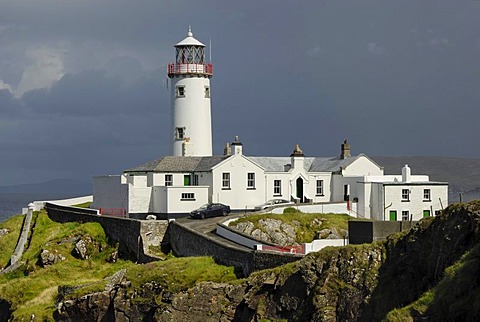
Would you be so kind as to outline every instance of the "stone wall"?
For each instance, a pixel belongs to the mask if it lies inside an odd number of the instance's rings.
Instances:
[[[158,259],[148,254],[148,248],[151,246],[161,246],[169,241],[165,237],[168,225],[168,221],[150,220],[137,220],[126,218],[120,218],[97,215],[97,210],[92,209],[62,206],[48,203],[45,206],[49,217],[53,220],[60,223],[71,222],[97,222],[102,226],[106,234],[111,241],[119,243],[119,251],[124,254],[128,255],[140,262],[146,262]]]
[[[176,222],[171,222],[169,229],[170,244],[176,255],[183,256],[212,256],[217,263],[236,267],[243,276],[247,276],[254,271],[278,266],[301,259],[304,256],[292,254],[284,254],[273,252],[263,252],[251,250],[240,247],[229,246],[214,239],[190,229]]]

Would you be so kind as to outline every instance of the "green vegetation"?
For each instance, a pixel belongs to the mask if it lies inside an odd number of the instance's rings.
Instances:
[[[107,262],[116,248],[110,244],[101,226],[97,223],[68,223],[62,224],[51,221],[45,211],[35,212],[32,222],[33,228],[29,245],[22,258],[23,265],[14,272],[0,275],[0,297],[11,301],[14,312],[14,320],[29,320],[33,313],[38,320],[51,320],[55,308],[54,304],[58,294],[58,286],[85,286],[70,294],[71,297],[81,296],[90,292],[103,291],[106,283],[105,278],[110,276],[122,269],[127,269],[126,277],[132,281],[131,288],[141,287],[142,283],[154,281],[170,292],[175,292],[188,289],[200,281],[209,281],[224,282],[236,279],[233,268],[215,264],[212,258],[207,257],[189,258],[177,258],[165,255],[168,260],[141,265],[125,260],[119,260],[114,263]],[[21,228],[22,216],[15,216],[0,225],[11,230],[9,234],[0,238],[1,256],[3,263],[8,260],[14,248]],[[76,259],[72,254],[75,242],[82,236],[91,238],[98,247],[97,251],[87,260]],[[39,256],[43,248],[63,256],[65,260],[42,268],[39,262]],[[15,236],[13,240],[9,235]]]
[[[75,207],[84,208],[90,208],[90,205],[93,203],[91,202],[86,202],[84,203],[79,204],[73,206]]]
[[[0,229],[8,229],[9,233],[1,237],[0,238],[0,269],[5,267],[8,263],[15,249],[22,225],[24,219],[24,215],[18,215],[11,217],[5,221],[0,223]]]
[[[444,278],[433,288],[424,293],[418,300],[402,308],[395,309],[388,313],[386,317],[386,321],[413,321],[415,316],[422,315],[428,316],[434,320],[439,320],[443,317],[448,316],[457,320],[466,320],[470,321],[477,320],[480,315],[480,282],[477,277],[480,270],[480,245],[476,245],[473,249],[462,256],[462,258],[445,270]]]
[[[285,209],[283,214],[255,214],[240,218],[236,221],[229,223],[231,227],[243,222],[249,222],[253,223],[254,227],[253,229],[259,229],[264,231],[264,226],[260,224],[260,220],[271,219],[276,219],[281,221],[294,227],[296,231],[296,241],[299,243],[306,243],[311,242],[316,238],[318,238],[318,232],[324,229],[335,230],[340,234],[342,230],[344,231],[348,230],[348,221],[353,218],[345,214],[319,214],[303,213],[294,208],[290,207]]]

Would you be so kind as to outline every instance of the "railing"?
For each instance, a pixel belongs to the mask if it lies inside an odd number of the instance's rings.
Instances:
[[[126,209],[124,208],[100,208],[99,210],[99,214],[105,216],[115,217],[126,218],[127,216]]]
[[[190,63],[192,64],[186,63],[182,63],[180,64],[169,64],[168,67],[168,75],[183,74],[200,74],[213,75],[213,65],[211,64],[204,64]]]
[[[261,247],[263,251],[274,251],[286,253],[301,254],[305,254],[305,246],[303,243],[302,245],[294,246],[278,246],[262,245],[262,247]]]

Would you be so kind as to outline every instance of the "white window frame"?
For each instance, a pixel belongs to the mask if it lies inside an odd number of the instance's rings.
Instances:
[[[410,190],[408,189],[402,189],[401,194],[401,198],[402,202],[406,202],[410,201]]]
[[[171,174],[165,174],[165,186],[173,186],[173,175]]]
[[[317,180],[316,181],[316,195],[319,196],[324,196],[324,192],[323,185],[324,180],[320,179],[319,179]]]
[[[230,189],[230,179],[231,177],[229,172],[223,172],[222,175],[222,189],[226,190]]]
[[[185,138],[185,132],[186,128],[184,127],[177,127],[175,130],[175,138],[178,140],[184,140]]]
[[[410,214],[409,211],[402,211],[402,221],[408,221],[409,219]]]
[[[193,186],[198,186],[199,184],[199,176],[198,174],[194,174],[193,177]]]
[[[185,86],[186,85],[178,85],[180,86],[176,86],[176,91],[175,91],[177,99],[178,98],[186,97],[185,96],[185,91],[186,93]]]
[[[255,189],[255,173],[253,172],[248,172],[247,175],[247,189]]]
[[[424,189],[423,192],[423,200],[426,201],[431,201],[431,189]]]
[[[274,196],[279,196],[283,195],[281,193],[281,180],[277,179],[274,180],[273,188],[273,192]]]
[[[189,192],[185,192],[187,193],[181,193],[181,201],[195,201],[195,193]]]

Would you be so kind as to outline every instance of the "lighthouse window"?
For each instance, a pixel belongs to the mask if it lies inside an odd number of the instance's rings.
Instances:
[[[183,140],[185,137],[185,128],[183,127],[178,127],[177,126],[175,135],[176,139],[181,140]]]
[[[208,86],[206,86],[205,89],[205,98],[210,98],[210,90]]]
[[[185,97],[185,86],[177,86],[176,89],[176,97]]]

